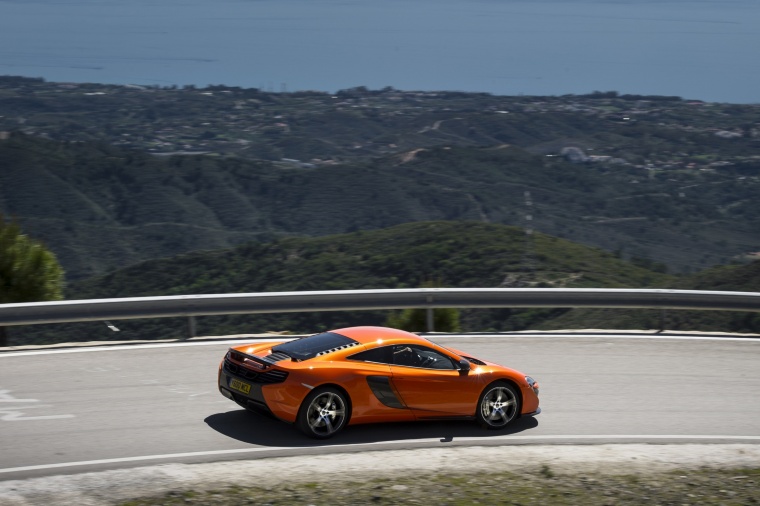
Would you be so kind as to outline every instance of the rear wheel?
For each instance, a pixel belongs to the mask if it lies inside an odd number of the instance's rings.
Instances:
[[[521,405],[519,394],[514,386],[505,382],[497,382],[488,386],[483,392],[478,403],[477,414],[477,418],[480,424],[486,428],[494,430],[502,429],[508,425],[519,416]]]
[[[344,393],[337,389],[330,387],[323,387],[312,391],[303,402],[299,411],[296,422],[299,429],[308,436],[317,439],[328,439],[338,432],[346,425],[349,414],[348,402]]]

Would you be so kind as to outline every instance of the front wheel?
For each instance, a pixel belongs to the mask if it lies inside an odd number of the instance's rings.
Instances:
[[[478,422],[487,429],[497,430],[502,429],[512,422],[519,416],[521,405],[519,394],[514,386],[505,382],[497,382],[488,386],[483,392],[478,403],[477,416]]]
[[[331,437],[342,429],[346,424],[349,414],[349,409],[347,399],[344,393],[332,387],[324,387],[313,390],[306,398],[299,411],[296,422],[298,428],[308,436],[317,439],[326,439]]]

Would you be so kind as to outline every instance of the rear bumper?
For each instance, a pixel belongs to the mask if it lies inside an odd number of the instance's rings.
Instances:
[[[285,422],[295,422],[299,406],[311,388],[293,381],[290,372],[275,368],[268,368],[264,370],[253,370],[226,359],[220,365],[218,380],[218,386],[221,394],[248,410],[271,415]]]
[[[249,382],[244,378],[232,375],[223,369],[220,369],[218,386],[220,393],[227,398],[232,400],[242,407],[246,409],[268,415],[273,415],[266,402],[262,392],[262,385]],[[231,388],[230,385],[233,379],[244,382],[250,385],[250,390],[248,394],[239,391]]]

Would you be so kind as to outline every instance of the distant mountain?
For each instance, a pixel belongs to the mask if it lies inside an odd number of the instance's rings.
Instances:
[[[548,157],[514,146],[439,146],[321,166],[205,155],[159,157],[102,143],[54,141],[15,133],[0,141],[0,211],[19,220],[26,233],[43,241],[57,254],[72,281],[154,258],[168,257],[192,251],[222,249],[249,242],[263,242],[285,236],[314,236],[378,229],[409,222],[436,220],[464,220],[520,226],[612,251],[642,265],[679,272],[730,261],[760,249],[757,233],[760,217],[756,178],[732,172],[689,174],[682,172],[663,173],[571,163],[560,157]]]

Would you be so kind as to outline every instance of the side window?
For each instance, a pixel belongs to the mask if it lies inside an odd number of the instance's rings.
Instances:
[[[435,350],[423,346],[413,345],[393,345],[393,365],[432,369],[449,370],[455,369],[454,362],[447,356],[442,354]]]
[[[389,364],[391,363],[390,352],[390,347],[386,346],[361,352],[347,357],[350,360]]]

